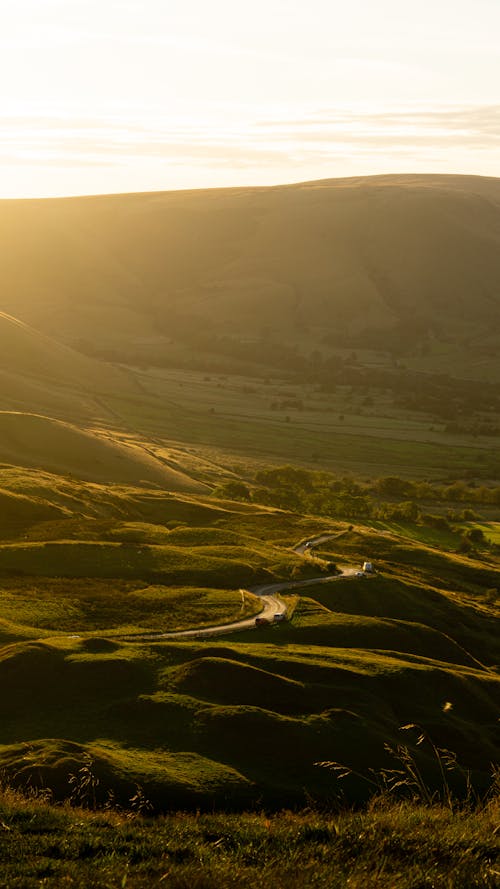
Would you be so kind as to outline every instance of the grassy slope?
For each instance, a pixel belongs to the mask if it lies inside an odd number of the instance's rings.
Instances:
[[[498,712],[500,681],[494,665],[500,661],[495,608],[485,593],[499,582],[497,565],[438,551],[397,536],[356,528],[324,547],[325,557],[358,565],[369,554],[382,572],[372,579],[341,580],[295,592],[295,609],[289,624],[215,641],[128,643],[101,637],[142,628],[182,626],[192,621],[209,622],[211,614],[232,616],[243,604],[234,584],[321,571],[321,563],[295,556],[282,547],[327,527],[326,522],[247,504],[144,490],[85,485],[68,481],[36,488],[34,475],[17,477],[17,495],[65,512],[61,517],[25,526],[21,543],[11,536],[0,545],[2,633],[0,672],[6,693],[1,702],[3,769],[23,780],[41,780],[65,796],[70,774],[87,754],[97,763],[103,795],[110,786],[124,799],[136,782],[143,784],[153,804],[161,809],[165,799],[181,804],[241,806],[258,797],[273,805],[303,800],[303,788],[320,796],[336,791],[313,764],[316,760],[337,759],[361,771],[389,764],[383,743],[415,745],[398,730],[404,723],[419,722],[437,744],[455,750],[479,787],[486,785],[489,763],[498,759]],[[430,781],[438,778],[430,747],[419,754]],[[364,797],[366,784],[356,779],[346,789],[352,798]]]
[[[3,642],[59,632],[92,632],[123,633],[172,630],[233,619],[260,610],[251,594],[245,597],[234,586],[305,576],[319,569],[282,547],[289,534],[308,533],[315,525],[313,520],[298,521],[282,513],[281,526],[276,521],[277,511],[253,505],[218,501],[206,496],[168,493],[155,489],[89,484],[44,473],[12,468],[1,471],[0,480],[3,509],[0,525],[0,634]],[[276,545],[270,538],[273,520]]]
[[[101,419],[107,415],[100,398],[113,392],[118,395],[136,394],[140,391],[134,378],[125,371],[83,355],[0,310],[0,396],[2,409],[40,413],[45,411],[63,419]]]
[[[329,181],[264,189],[234,189],[42,201],[7,201],[0,204],[0,228],[8,245],[4,274],[5,306],[31,322],[71,338],[89,337],[111,342],[174,333],[187,316],[220,333],[260,334],[264,326],[291,340],[304,336],[304,328],[325,330],[384,325],[416,312],[457,332],[472,324],[469,334],[495,323],[500,229],[498,180],[475,177],[433,176],[385,176]]]
[[[144,449],[132,444],[125,445],[108,437],[85,431],[67,423],[38,415],[18,412],[0,412],[0,460],[5,463],[17,463],[25,466],[38,467],[60,474],[74,475],[78,478],[96,481],[157,484],[168,490],[202,491],[207,488],[182,473],[164,465]]]
[[[102,367],[100,363],[79,353],[49,337],[13,316],[0,311],[0,367],[3,372],[16,372],[29,379],[46,381],[47,385],[55,384],[59,387],[65,384],[74,388],[104,393],[110,389],[117,388],[124,391],[134,383],[126,372],[110,365],[106,366],[106,377],[103,378]]]

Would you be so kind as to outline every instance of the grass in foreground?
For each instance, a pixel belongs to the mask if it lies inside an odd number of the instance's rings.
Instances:
[[[312,811],[229,814],[173,814],[153,820],[136,812],[148,805],[139,791],[131,801],[129,811],[93,812],[66,806],[56,807],[40,799],[27,799],[8,789],[0,795],[0,861],[4,885],[12,889],[29,889],[45,885],[83,887],[134,887],[168,886],[172,889],[230,889],[267,885],[280,889],[323,887],[330,889],[377,889],[493,889],[500,885],[499,800],[473,810],[453,811],[447,807],[375,800],[365,811]]]

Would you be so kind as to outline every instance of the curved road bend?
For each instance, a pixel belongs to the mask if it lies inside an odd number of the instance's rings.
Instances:
[[[225,635],[234,632],[256,628],[256,617],[274,622],[275,615],[286,615],[286,604],[278,597],[278,593],[299,588],[342,579],[357,574],[357,568],[347,568],[340,574],[322,576],[300,581],[291,581],[256,587],[248,591],[260,597],[263,605],[262,609],[257,615],[227,624],[213,626],[181,631],[167,632],[157,632],[119,637],[125,641],[141,641],[181,638],[196,638]]]
[[[304,554],[322,543],[345,536],[348,532],[347,529],[334,534],[330,533],[325,533],[309,539],[309,540],[297,545],[292,550],[298,554],[303,555]]]
[[[174,632],[156,632],[119,637],[125,641],[141,641],[171,639],[198,638],[220,636],[240,631],[256,628],[256,618],[267,620],[271,623],[275,620],[275,616],[286,616],[286,604],[280,599],[278,594],[282,592],[337,580],[351,576],[355,576],[359,570],[355,568],[343,568],[340,574],[324,575],[314,578],[298,581],[290,581],[255,587],[247,591],[260,597],[263,607],[259,614],[240,620],[225,624]],[[334,538],[342,536],[345,532],[338,534],[321,535],[308,541],[309,547],[304,543],[294,546],[294,552],[302,555],[316,545]],[[242,594],[248,590],[241,590]]]
[[[250,590],[256,595],[260,596],[263,606],[262,610],[256,615],[230,623],[181,631],[167,632],[157,632],[119,637],[125,641],[149,641],[168,639],[199,638],[224,635],[234,632],[256,628],[255,622],[257,617],[273,622],[275,615],[284,615],[286,611],[286,606],[276,595],[264,593],[269,587],[260,587]],[[289,584],[278,584],[272,586],[287,588]],[[241,590],[242,594],[248,590]]]

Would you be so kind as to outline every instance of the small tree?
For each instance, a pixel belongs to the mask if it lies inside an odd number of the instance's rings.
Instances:
[[[476,544],[480,544],[485,542],[484,534],[481,528],[473,527],[467,533],[467,537],[471,542]]]
[[[236,480],[228,480],[217,487],[214,491],[214,495],[221,498],[240,500],[250,500],[250,492],[247,486],[242,481]]]

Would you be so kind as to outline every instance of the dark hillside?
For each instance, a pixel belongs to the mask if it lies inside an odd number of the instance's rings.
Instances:
[[[329,336],[353,344],[389,347],[403,338],[458,340],[488,336],[489,344],[499,335],[500,225],[500,180],[460,176],[381,176],[324,181],[268,188],[248,188],[33,201],[5,201],[0,204],[0,231],[6,252],[2,259],[4,288],[0,306],[50,333],[88,349],[110,349],[125,358],[132,342],[138,351],[145,341],[191,342],[196,333],[264,341],[275,338],[293,343],[306,340],[311,350]]]

